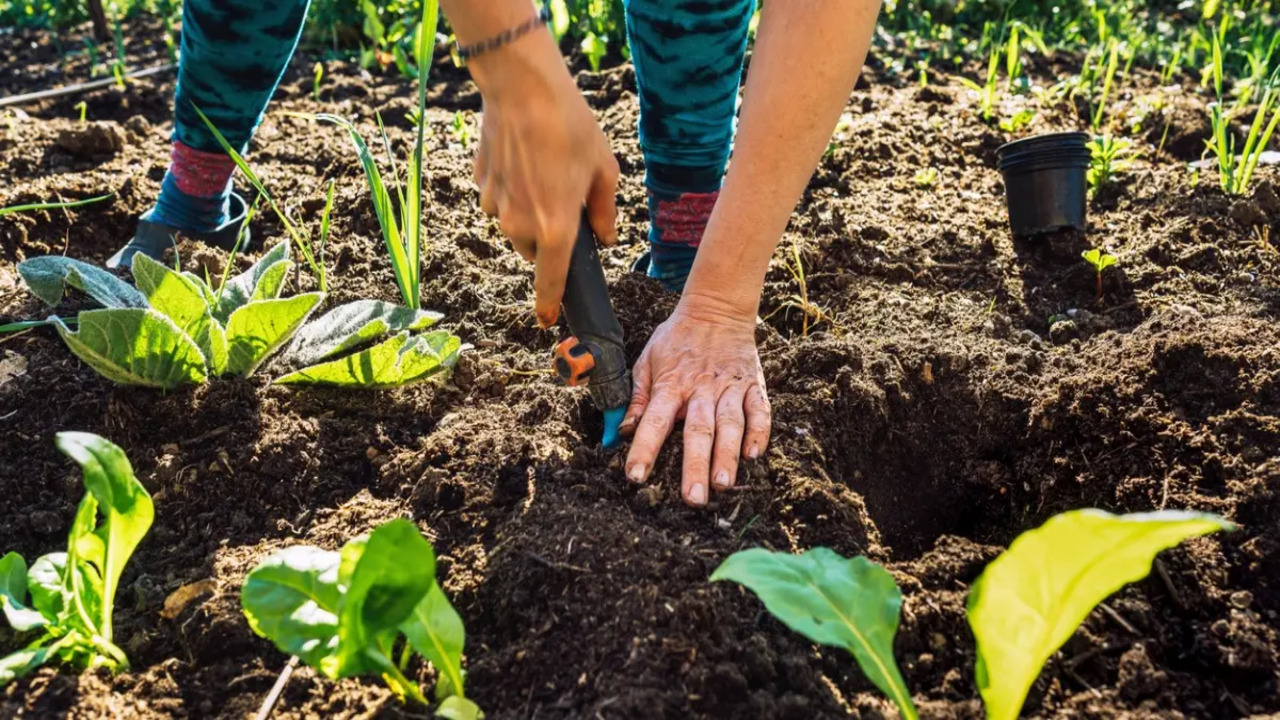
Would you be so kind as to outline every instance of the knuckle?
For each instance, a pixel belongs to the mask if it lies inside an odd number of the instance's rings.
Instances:
[[[695,421],[691,422],[687,422],[685,426],[685,434],[690,436],[711,438],[714,434],[716,428],[710,423],[702,421]]]
[[[744,419],[741,412],[726,411],[722,410],[716,414],[716,426],[722,430],[734,431],[741,432],[744,426]]]

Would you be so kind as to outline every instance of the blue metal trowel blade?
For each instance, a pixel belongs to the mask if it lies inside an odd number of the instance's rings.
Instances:
[[[620,426],[624,418],[626,409],[625,407],[606,409],[603,414],[604,424],[604,428],[602,444],[605,449],[610,449],[616,446],[620,440],[619,431]]]

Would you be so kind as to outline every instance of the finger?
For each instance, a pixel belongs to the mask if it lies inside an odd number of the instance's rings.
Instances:
[[[622,434],[629,436],[634,432],[636,425],[644,414],[650,399],[649,393],[651,384],[649,354],[646,348],[637,361],[633,368],[633,388],[631,401],[619,429]]]
[[[716,431],[715,422],[717,399],[711,387],[704,387],[695,392],[688,403],[683,434],[682,496],[689,505],[699,507],[706,504],[709,493],[711,458]]]
[[[497,217],[499,213],[497,183],[494,174],[486,172],[485,176],[482,179],[477,173],[478,183],[480,190],[480,204],[482,211],[486,215],[490,217]]]
[[[538,237],[535,261],[535,310],[539,324],[545,329],[555,323],[559,315],[571,253],[576,237],[577,224],[573,224],[557,223],[550,226],[547,231]]]
[[[644,414],[639,422],[626,462],[627,475],[630,480],[637,483],[644,482],[650,474],[662,445],[670,434],[678,411],[683,403],[683,398],[673,390],[660,388],[646,408]]]
[[[503,233],[511,242],[514,249],[527,261],[534,262],[536,258],[536,245],[534,241],[534,234],[524,216],[511,209],[506,196],[500,196],[498,201],[500,205],[498,213],[498,221]]]
[[[587,213],[591,227],[598,240],[605,246],[614,246],[618,241],[616,194],[619,175],[619,168],[616,158],[610,155],[607,161],[594,177],[587,199]]]
[[[771,428],[771,408],[762,382],[750,386],[746,392],[744,404],[746,415],[746,429],[742,447],[743,456],[753,460],[759,458],[768,444]]]
[[[718,491],[730,488],[735,484],[738,465],[738,458],[743,446],[745,415],[744,406],[746,390],[742,385],[736,384],[726,389],[720,398],[716,408],[715,425],[715,442],[712,463],[712,486]]]

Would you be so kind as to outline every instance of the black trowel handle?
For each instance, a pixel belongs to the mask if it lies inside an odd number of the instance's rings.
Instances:
[[[562,303],[566,322],[573,336],[560,344],[555,351],[554,367],[558,375],[570,385],[587,385],[595,405],[602,410],[624,406],[630,401],[631,377],[625,354],[623,330],[614,312],[596,244],[596,239],[584,213],[571,256]]]
[[[597,248],[597,241],[584,213],[570,260],[563,300],[563,309],[570,332],[582,342],[606,341],[621,346],[623,342],[623,332],[614,312]]]

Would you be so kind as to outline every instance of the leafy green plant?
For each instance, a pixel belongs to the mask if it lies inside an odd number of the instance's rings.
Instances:
[[[405,188],[402,183],[380,115],[378,121],[384,146],[390,162],[396,202],[368,145],[352,121],[328,113],[315,116],[318,120],[334,124],[346,130],[353,144],[369,185],[376,212],[402,300],[407,307],[418,310],[421,306],[422,197],[423,153],[426,122],[418,122],[415,143],[409,160]],[[427,80],[438,14],[436,0],[425,0],[422,4],[422,19],[416,51],[418,62],[418,118],[424,118]]]
[[[1155,554],[1192,537],[1234,528],[1230,523],[1210,514],[1171,511],[1118,516],[1096,510],[1078,510],[1056,515],[1039,528],[1022,534],[986,568],[970,590],[967,616],[977,642],[978,657],[975,677],[990,720],[1012,720],[1019,715],[1025,696],[1046,661],[1075,631],[1097,604],[1120,588],[1149,574]]]
[[[457,337],[443,331],[422,333],[442,317],[439,313],[408,308],[372,300],[360,300],[337,307],[304,326],[297,334],[285,357],[292,366],[300,368],[278,379],[277,383],[295,385],[319,385],[379,389],[392,388],[428,380],[453,367],[460,353],[466,348]]]
[[[917,187],[924,188],[930,188],[935,185],[938,177],[938,173],[937,168],[933,166],[919,170],[913,177],[913,182]]]
[[[895,703],[906,720],[915,720],[918,715],[893,655],[893,643],[898,627],[902,599],[901,592],[888,571],[864,557],[845,558],[826,548],[815,548],[797,556],[754,548],[736,553],[725,560],[710,578],[712,582],[726,580],[742,584],[760,597],[768,611],[791,629],[818,643],[843,648],[851,653],[866,676]]]
[[[1013,134],[1018,132],[1028,125],[1035,117],[1035,111],[1029,108],[1024,108],[1013,115],[999,120],[998,127],[1003,131],[1007,133]]]
[[[1248,191],[1256,167],[1280,124],[1280,67],[1275,70],[1266,82],[1259,99],[1256,113],[1239,156],[1236,155],[1236,138],[1231,129],[1232,116],[1227,111],[1224,96],[1223,52],[1219,39],[1215,35],[1212,48],[1212,76],[1217,100],[1210,105],[1210,115],[1213,132],[1212,138],[1206,142],[1207,150],[1216,156],[1220,186],[1228,194],[1241,195]]]
[[[466,117],[462,111],[455,111],[451,125],[451,132],[454,140],[460,144],[465,149],[469,147],[471,139],[471,131]]]
[[[81,290],[106,307],[80,313],[75,331],[55,315],[49,318],[66,344],[80,359],[113,382],[167,389],[225,374],[249,376],[292,337],[323,299],[324,293],[309,293],[286,298],[280,297],[291,266],[287,242],[275,246],[247,271],[226,281],[215,291],[205,280],[194,274],[174,271],[143,255],[136,256],[132,267],[137,289],[109,273],[74,259],[57,256],[36,258],[20,263],[17,269],[34,293],[52,307],[59,304],[67,286]]]
[[[988,22],[984,28],[983,37],[984,44],[990,43],[985,81],[982,85],[962,76],[958,76],[959,81],[968,88],[978,93],[980,102],[977,111],[980,118],[988,123],[994,116],[998,90],[998,75],[1000,54],[1000,49],[1004,41],[1005,28],[1001,24],[999,37],[995,35],[995,25]]]
[[[128,668],[128,658],[113,641],[114,600],[124,567],[153,522],[154,510],[150,496],[136,478],[122,449],[94,434],[64,431],[56,435],[57,448],[81,466],[86,492],[79,505],[67,541],[67,551],[43,555],[29,567],[19,554],[11,552],[0,558],[0,606],[13,629],[21,633],[36,632],[38,636],[21,650],[0,659],[0,687],[52,660],[81,669],[103,666],[114,672]]]
[[[427,706],[428,702],[420,688],[404,674],[416,653],[431,663],[439,675],[435,696],[441,703],[436,714],[456,720],[473,720],[482,716],[478,707],[465,696],[461,660],[465,637],[464,625],[436,581],[434,549],[410,520],[398,519],[383,524],[367,535],[349,541],[337,552],[306,546],[291,546],[269,556],[248,575],[241,590],[242,608],[251,628],[286,653],[296,656],[325,676],[334,679],[370,674],[381,676],[396,695]]]
[[[1095,191],[1111,183],[1115,176],[1126,171],[1130,168],[1133,159],[1132,142],[1127,139],[1114,137],[1109,132],[1091,139],[1087,145],[1091,153],[1090,165],[1087,171],[1087,180],[1090,190]]]
[[[602,60],[607,53],[608,49],[608,39],[593,32],[588,32],[583,39],[580,45],[580,48],[587,60],[593,72],[599,72]]]
[[[1082,251],[1082,256],[1095,270],[1097,281],[1097,300],[1100,302],[1102,298],[1102,280],[1103,272],[1107,269],[1118,264],[1118,258],[1115,256],[1095,248]]]

